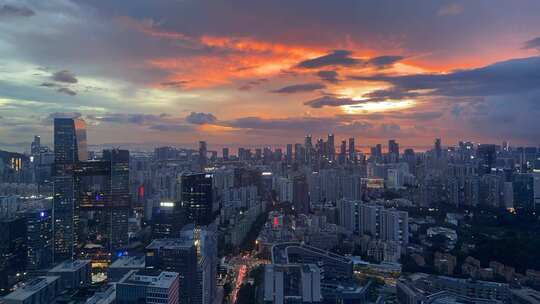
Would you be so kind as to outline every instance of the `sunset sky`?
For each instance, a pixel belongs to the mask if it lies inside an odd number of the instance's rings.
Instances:
[[[51,142],[53,116],[81,116],[87,121],[89,143],[157,143],[182,144],[205,140],[211,145],[274,144],[301,142],[307,132],[317,137],[333,131],[337,140],[354,136],[359,145],[369,145],[395,138],[404,146],[429,146],[435,137],[442,137],[445,144],[455,144],[458,140],[535,145],[540,145],[540,0],[471,0],[467,1],[425,0],[228,0],[28,0],[0,1],[0,149],[31,141],[34,134],[42,136],[44,142]]]

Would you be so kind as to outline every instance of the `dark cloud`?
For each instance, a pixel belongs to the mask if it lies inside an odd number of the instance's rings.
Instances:
[[[261,78],[259,79],[253,80],[246,83],[237,88],[239,89],[237,90],[244,91],[249,91],[254,87],[262,84],[268,81],[268,79],[266,78]]]
[[[326,131],[333,129],[336,125],[340,123],[340,119],[336,117],[297,117],[277,119],[268,119],[257,117],[245,117],[223,122],[222,125],[244,129],[267,130],[283,130],[307,132]]]
[[[310,69],[316,68],[320,68],[328,66],[353,66],[362,63],[362,59],[352,58],[352,52],[347,50],[336,50],[329,54],[319,57],[303,61],[298,64],[298,67]]]
[[[404,59],[406,57],[400,56],[395,56],[387,55],[385,56],[380,56],[372,58],[371,58],[366,62],[370,65],[372,65],[378,68],[385,68],[391,66],[396,63]]]
[[[196,112],[192,112],[184,119],[189,123],[198,125],[207,124],[212,124],[217,122],[217,119],[213,114],[209,113]]]
[[[40,84],[40,86],[45,87],[53,87],[58,86],[54,83],[50,82],[44,82]]]
[[[428,121],[440,118],[444,115],[444,111],[424,111],[412,112],[394,111],[391,112],[380,113],[356,114],[345,114],[340,116],[347,119],[360,119],[374,121],[380,121],[384,119],[401,120],[427,121]]]
[[[189,82],[190,81],[182,80],[180,81],[173,81],[161,82],[160,85],[165,87],[180,88],[184,88]]]
[[[76,83],[79,81],[78,80],[75,75],[71,72],[66,70],[61,70],[63,71],[58,71],[53,74],[52,77],[53,80],[58,82],[69,83]]]
[[[418,90],[429,90],[429,92],[422,94],[430,96],[451,96],[449,97],[510,95],[538,90],[540,87],[540,57],[528,57],[530,58],[515,59],[497,63],[480,68],[467,70],[461,70],[446,74],[420,74],[400,76],[353,76],[351,79],[373,81],[380,81],[387,82],[394,85],[395,89],[408,92]]]
[[[356,100],[354,100],[350,98],[343,98],[332,96],[327,95],[308,101],[304,102],[304,104],[313,108],[321,108],[326,106],[331,107],[336,107],[346,105],[351,105],[358,104],[362,103],[362,101]]]
[[[317,83],[307,83],[303,84],[299,84],[287,86],[276,90],[272,91],[273,93],[288,94],[304,92],[310,92],[326,88],[327,87],[323,84]]]
[[[540,37],[539,37],[532,39],[525,42],[523,48],[528,49],[539,49],[540,51]]]
[[[338,83],[339,81],[337,72],[332,70],[320,70],[322,71],[318,71],[316,74],[321,80],[332,83]]]
[[[362,97],[369,99],[366,101],[374,101],[395,100],[399,100],[418,97],[420,95],[415,92],[411,92],[403,90],[396,88],[390,88],[392,89],[377,90],[366,93]]]
[[[109,113],[102,115],[86,115],[87,119],[100,122],[125,124],[126,123],[140,125],[146,125],[154,123],[163,123],[168,116],[167,114],[153,115],[155,114],[143,114],[137,113],[133,114],[115,113]]]
[[[65,87],[62,87],[57,89],[57,92],[72,96],[73,96],[77,95],[77,92],[69,88]]]
[[[167,132],[190,132],[194,130],[192,126],[179,124],[155,124],[157,125],[152,125],[148,128],[151,130]]]
[[[15,6],[7,4],[0,6],[0,17],[30,17],[36,14],[35,13],[35,12],[29,8],[24,6]]]

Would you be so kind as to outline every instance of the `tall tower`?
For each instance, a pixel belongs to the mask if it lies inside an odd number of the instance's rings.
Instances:
[[[397,162],[399,159],[399,144],[394,139],[390,139],[388,143],[388,151],[389,157],[391,162]]]
[[[334,134],[330,133],[328,134],[327,145],[328,153],[328,157],[330,160],[334,160],[335,158],[335,147]]]
[[[212,176],[203,173],[198,174],[192,174],[182,175],[181,180],[181,203],[183,208],[185,208],[188,221],[193,222],[197,225],[209,225],[212,221],[212,209],[213,205],[212,192]]]
[[[201,167],[201,171],[207,164],[207,143],[204,141],[200,141],[199,144],[199,164]]]
[[[442,148],[441,139],[436,137],[434,145],[435,156],[438,160],[439,159],[442,157]]]
[[[74,248],[77,243],[77,237],[76,233],[79,222],[79,207],[75,202],[74,179],[73,171],[74,167],[79,161],[83,161],[87,159],[86,139],[86,126],[84,120],[80,119],[64,118],[56,118],[54,121],[54,152],[55,156],[54,173],[53,220],[53,228],[54,248],[53,258],[55,262],[73,258]]]
[[[356,159],[356,155],[355,140],[352,136],[350,139],[349,137],[349,150],[348,152],[349,156],[349,160],[350,162],[354,162]]]

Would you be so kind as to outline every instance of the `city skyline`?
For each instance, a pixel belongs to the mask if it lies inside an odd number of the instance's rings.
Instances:
[[[207,1],[163,1],[158,4],[141,1],[52,1],[8,1],[0,6],[0,148],[19,147],[35,134],[42,136],[44,143],[52,144],[52,117],[73,116],[84,118],[89,125],[88,140],[94,144],[154,143],[183,145],[205,139],[211,147],[281,145],[300,141],[309,132],[316,138],[334,132],[337,142],[355,136],[357,147],[364,147],[396,139],[402,147],[431,147],[435,138],[442,138],[444,144],[455,144],[460,140],[497,143],[507,140],[513,144],[537,146],[540,87],[540,38],[538,12],[540,3],[529,0],[495,5],[490,1],[410,1],[403,3],[372,1],[299,1],[294,3],[237,1],[233,4],[218,4]]]

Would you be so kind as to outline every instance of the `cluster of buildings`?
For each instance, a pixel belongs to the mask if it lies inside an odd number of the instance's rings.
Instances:
[[[151,152],[108,149],[88,151],[85,120],[78,118],[58,118],[54,120],[53,148],[46,147],[36,136],[28,153],[0,152],[0,290],[7,303],[26,303],[23,299],[33,299],[31,303],[47,303],[55,299],[80,296],[77,290],[90,290],[85,299],[91,303],[212,303],[219,295],[216,275],[218,252],[225,247],[228,254],[234,254],[256,233],[256,253],[272,261],[264,269],[264,289],[260,300],[270,303],[362,303],[368,301],[371,280],[361,281],[353,269],[354,255],[392,270],[401,269],[399,263],[406,256],[424,265],[422,253],[438,238],[449,240],[430,262],[437,272],[449,277],[419,275],[398,279],[396,295],[399,303],[458,303],[462,301],[509,301],[516,296],[534,297],[534,292],[488,282],[496,277],[519,278],[511,266],[494,262],[485,268],[472,257],[460,266],[452,253],[460,238],[454,227],[462,219],[448,218],[444,225],[426,217],[413,216],[411,212],[441,208],[509,211],[522,214],[537,212],[540,207],[540,152],[537,148],[460,142],[456,147],[444,147],[439,138],[427,152],[417,152],[410,148],[401,151],[398,141],[389,140],[386,152],[379,143],[367,153],[360,152],[353,137],[336,143],[334,134],[318,139],[306,135],[303,143],[291,143],[283,147],[239,148],[236,154],[225,146],[220,155],[201,140],[197,149],[158,147]],[[486,282],[455,279],[456,269],[474,279]],[[540,269],[529,269],[527,277],[534,281]],[[263,222],[261,231],[253,231]]]

